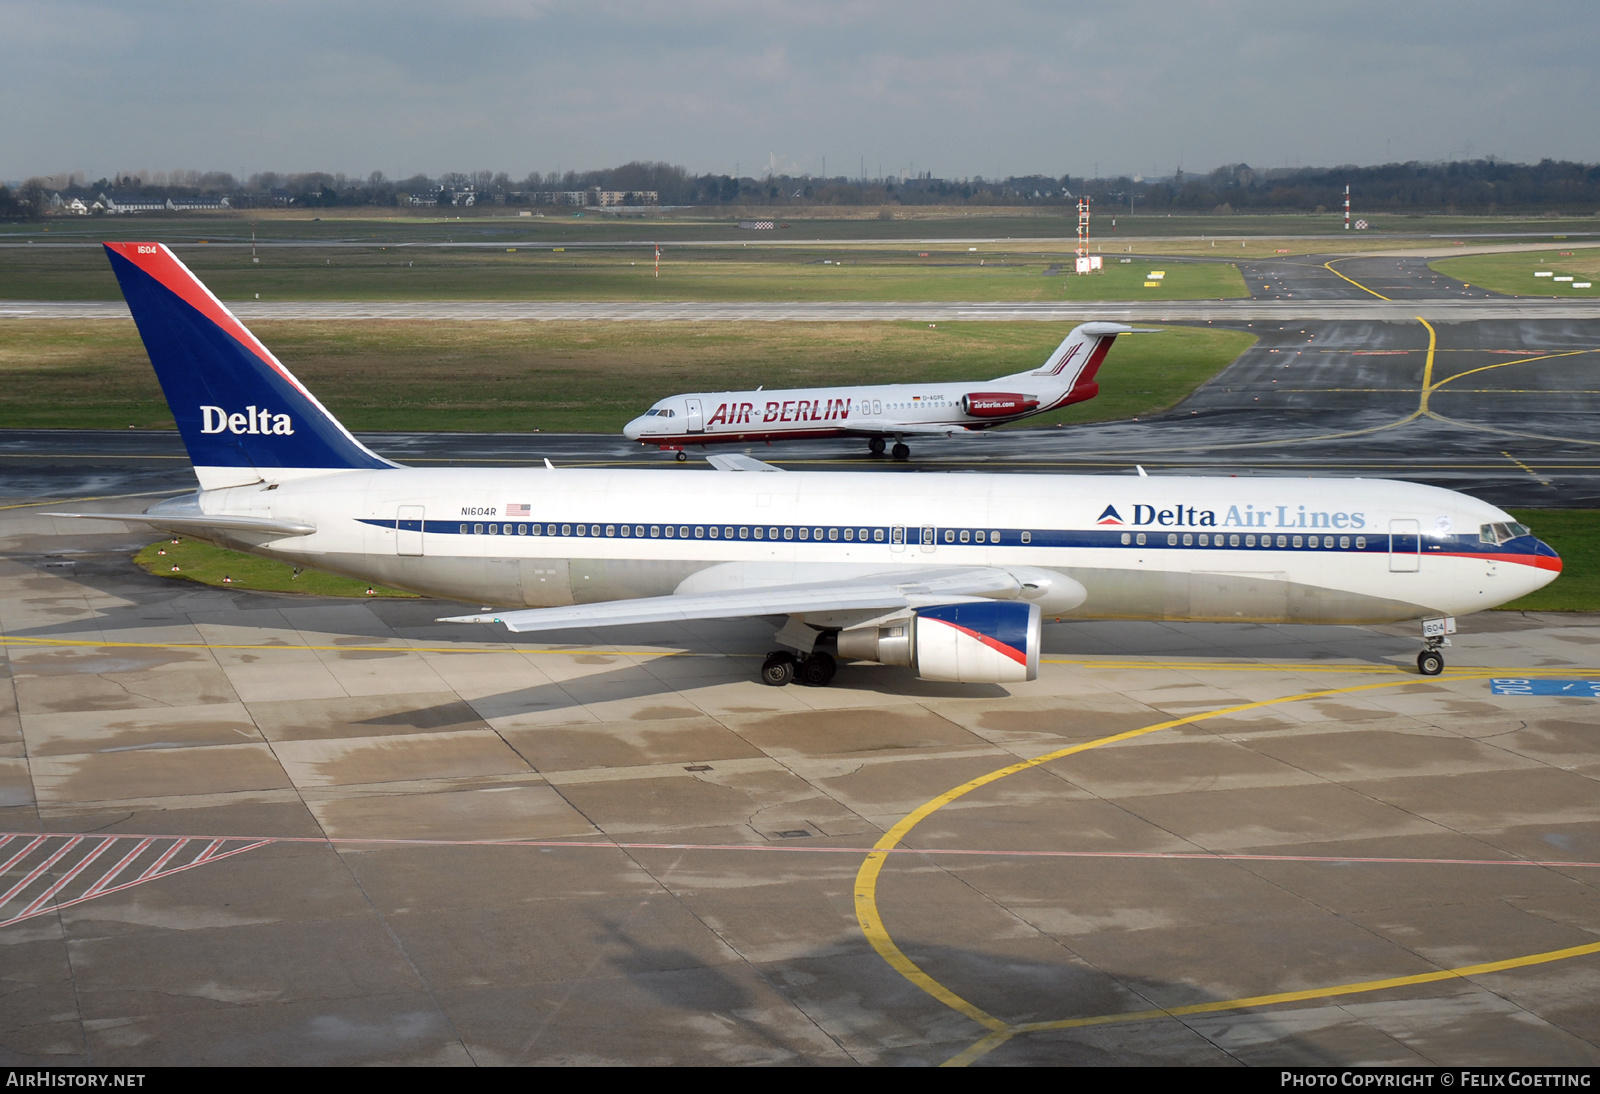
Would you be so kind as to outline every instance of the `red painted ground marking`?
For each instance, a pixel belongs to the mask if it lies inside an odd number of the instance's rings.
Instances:
[[[0,927],[69,907],[277,843],[310,843],[328,846],[421,847],[488,847],[625,851],[742,852],[860,856],[872,850],[868,847],[767,844],[704,844],[570,840],[541,841],[288,837],[195,837],[128,834],[102,837],[58,878],[9,915],[4,908],[81,845],[98,837],[69,833],[0,833],[0,851],[22,840],[21,848],[0,866],[3,876],[43,847],[49,853],[0,897]],[[1560,868],[1600,868],[1600,862],[1585,861],[1261,854],[1195,852],[1070,851],[900,847],[887,852],[892,855],[1043,859],[1108,859],[1373,865],[1510,866]],[[82,892],[71,894],[72,885],[88,873],[90,866],[128,840],[134,845]],[[116,882],[156,845],[171,842],[151,863],[128,881]],[[192,843],[205,845],[192,859],[172,865]],[[62,843],[50,852],[51,841]]]
[[[19,918],[30,916],[69,884],[115,842],[115,837],[107,837],[59,880],[36,898],[19,914]]]
[[[253,839],[164,836],[119,835],[95,837],[68,833],[0,833],[0,850],[20,839],[27,842],[0,867],[0,877],[23,864],[36,851],[46,856],[0,896],[0,927],[58,910],[267,846],[273,839]],[[72,893],[74,883],[80,882],[93,864],[124,841],[134,844],[118,861],[79,893]],[[154,845],[171,841],[150,865],[129,880],[118,883],[117,879],[135,867]],[[174,863],[189,845],[203,843],[203,849],[189,861]],[[81,845],[96,838],[94,845],[75,861],[67,857]],[[53,881],[46,879],[47,873],[66,860],[65,872]],[[44,888],[36,892],[29,891],[43,879]],[[59,840],[61,844],[51,852],[51,843]]]

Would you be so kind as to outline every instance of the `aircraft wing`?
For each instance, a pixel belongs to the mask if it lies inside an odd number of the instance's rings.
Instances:
[[[755,588],[736,588],[550,608],[530,609],[444,618],[440,622],[473,623],[500,623],[515,633],[582,627],[827,612],[878,611],[1018,597],[1024,583],[1004,569],[995,567],[910,567],[840,580],[804,582]]]

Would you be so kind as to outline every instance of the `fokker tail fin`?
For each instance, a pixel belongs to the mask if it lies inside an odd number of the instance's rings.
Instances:
[[[1128,333],[1154,333],[1118,323],[1097,321],[1080,324],[1074,328],[1038,369],[1001,379],[1031,382],[1035,388],[1041,388],[1041,410],[1053,409],[1093,398],[1099,389],[1094,377],[1118,335]]]
[[[363,447],[164,244],[127,242],[104,245],[203,489],[277,481],[342,470],[373,469],[397,466]]]

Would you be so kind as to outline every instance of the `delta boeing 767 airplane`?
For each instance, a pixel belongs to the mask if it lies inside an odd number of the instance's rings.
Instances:
[[[1425,642],[1418,669],[1435,675],[1452,617],[1494,607],[1547,584],[1562,568],[1555,552],[1495,506],[1440,488],[1382,480],[782,472],[744,456],[714,456],[712,470],[410,469],[378,456],[357,441],[164,245],[114,242],[106,248],[194,466],[200,489],[137,513],[55,514],[139,522],[220,545],[433,596],[497,605],[502,610],[450,618],[532,632],[664,621],[760,616],[784,619],[760,676],[768,684],[827,684],[839,659],[906,666],[925,679],[1008,683],[1035,679],[1044,620],[1134,619],[1359,624],[1422,621]]]

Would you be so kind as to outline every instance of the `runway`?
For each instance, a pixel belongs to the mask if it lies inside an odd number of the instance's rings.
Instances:
[[[1526,319],[1549,320],[1600,320],[1600,299],[1557,300],[1486,298],[1395,300],[1300,297],[1291,292],[1273,292],[1263,299],[1202,301],[958,302],[951,303],[837,302],[739,303],[473,302],[278,302],[228,301],[229,308],[243,321],[358,321],[362,320],[481,321],[886,322],[1024,321],[1073,322],[1094,319],[1125,322],[1344,321],[1405,322],[1418,316],[1440,322]],[[121,302],[54,302],[0,301],[0,319],[57,320],[127,320],[129,312]]]
[[[1462,619],[1444,677],[1417,678],[1413,629],[1097,623],[1047,626],[1040,679],[1014,687],[926,684],[892,668],[847,664],[829,689],[763,688],[753,678],[773,627],[760,619],[522,637],[432,622],[462,607],[421,600],[347,601],[202,588],[144,574],[127,561],[149,530],[41,518],[49,499],[193,488],[175,434],[11,431],[0,447],[0,950],[7,958],[0,1055],[7,1064],[763,1064],[1600,1065],[1600,823],[1594,818],[1600,618],[1489,613]],[[854,445],[757,449],[785,467],[947,470],[1386,475],[1435,481],[1518,507],[1600,505],[1593,446],[1600,323],[1580,318],[1423,321],[1230,319],[1261,341],[1180,407],[1154,420],[916,444],[909,464],[872,462]],[[381,434],[367,439],[384,454],[415,463],[506,462],[680,466],[613,437]],[[1319,262],[1259,270],[1263,293],[1359,294]],[[1406,273],[1339,263],[1345,275],[1402,292]]]

